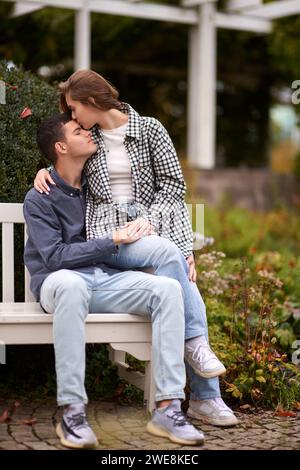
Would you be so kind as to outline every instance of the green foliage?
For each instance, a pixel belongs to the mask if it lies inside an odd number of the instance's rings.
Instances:
[[[46,163],[42,160],[36,145],[36,129],[42,120],[58,112],[58,101],[57,94],[54,88],[30,73],[18,68],[8,69],[6,62],[1,61],[0,66],[0,79],[6,83],[6,104],[0,105],[0,152],[1,156],[0,171],[0,202],[22,202],[26,193],[32,186],[34,177],[38,169]],[[25,108],[31,109],[32,114],[22,119],[21,114]]]
[[[49,396],[54,396],[56,392],[56,379],[54,359],[54,351],[52,345],[35,346],[8,346],[7,349],[6,365],[1,366],[1,374],[0,395],[3,397],[22,396],[26,396],[34,399]],[[86,347],[86,377],[85,384],[87,392],[90,398],[96,399],[102,397],[109,399],[116,397],[126,401],[133,396],[138,396],[138,391],[127,390],[127,385],[122,382],[118,376],[116,366],[109,360],[107,348],[104,344],[88,344]]]
[[[210,340],[214,348],[227,367],[227,374],[222,383],[225,392],[241,402],[271,407],[288,408],[296,407],[300,399],[300,369],[291,362],[292,344],[300,334],[300,303],[299,284],[300,266],[298,257],[299,247],[295,241],[298,237],[299,221],[297,214],[282,211],[274,212],[264,216],[244,211],[241,215],[236,209],[221,213],[211,209],[206,235],[213,235],[217,241],[217,246],[224,246],[224,236],[228,247],[231,239],[232,245],[229,250],[231,257],[227,257],[222,253],[207,249],[199,254],[197,258],[199,277],[199,286],[206,302],[209,322]],[[240,233],[243,238],[245,232],[244,252],[248,258],[233,257],[241,250],[240,240],[236,243],[235,237]],[[282,251],[262,251],[275,244],[281,233],[285,243],[280,245]]]

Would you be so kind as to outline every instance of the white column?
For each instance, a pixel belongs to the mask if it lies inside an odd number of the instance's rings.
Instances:
[[[188,86],[188,160],[191,166],[204,169],[212,169],[215,165],[216,105],[216,38],[215,15],[215,4],[210,2],[199,6],[199,21],[198,25],[190,27]]]
[[[74,60],[74,70],[85,69],[89,69],[91,66],[91,35],[90,16],[90,12],[87,8],[84,3],[82,8],[75,13],[75,23]]]

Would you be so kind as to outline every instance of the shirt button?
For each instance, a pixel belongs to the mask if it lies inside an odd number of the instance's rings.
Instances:
[[[70,196],[73,196],[73,193],[70,193]]]

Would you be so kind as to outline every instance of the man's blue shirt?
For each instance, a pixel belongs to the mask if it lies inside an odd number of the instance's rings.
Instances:
[[[67,269],[92,273],[95,267],[99,267],[110,275],[119,272],[103,264],[104,256],[117,252],[117,248],[112,239],[112,235],[106,235],[100,238],[86,241],[85,218],[85,198],[87,182],[83,179],[81,191],[69,185],[53,170],[51,175],[56,184],[51,186],[50,194],[41,194],[33,188],[28,192],[24,201],[24,216],[27,224],[28,240],[25,247],[24,256],[24,262],[31,276],[31,289],[35,297],[39,301],[41,286],[46,277],[51,273],[63,269]]]

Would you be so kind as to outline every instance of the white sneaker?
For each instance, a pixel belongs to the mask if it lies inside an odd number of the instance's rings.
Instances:
[[[203,433],[194,427],[181,409],[180,400],[175,398],[166,409],[160,410],[158,409],[154,410],[151,421],[148,422],[147,427],[148,432],[156,436],[169,438],[169,440],[178,444],[187,445],[198,445],[204,443],[204,437]]]
[[[205,378],[209,378],[216,377],[225,373],[226,371],[225,367],[210,348],[204,336],[199,336],[196,338],[194,338],[185,342],[185,359],[190,365],[193,369],[196,374],[200,376]]]
[[[98,443],[97,438],[88,423],[86,418],[85,407],[84,403],[78,403],[67,406],[65,410],[62,418],[56,429],[56,433],[60,440],[61,444],[68,448],[79,449],[93,449],[97,447]]]
[[[213,399],[199,400],[190,400],[187,415],[193,418],[198,419],[208,424],[219,426],[233,426],[238,424],[238,420],[231,409],[227,406],[221,398],[211,398]]]

